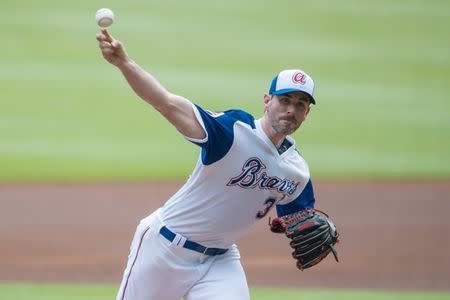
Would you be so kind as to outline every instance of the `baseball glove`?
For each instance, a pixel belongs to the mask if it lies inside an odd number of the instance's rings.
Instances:
[[[271,221],[269,220],[269,225],[272,232],[279,233],[285,233],[290,240],[290,245],[294,250],[291,255],[297,260],[297,267],[301,270],[309,268],[317,264],[321,261],[331,252],[332,252],[336,261],[339,262],[337,253],[333,246],[338,242],[339,235],[334,224],[329,218],[327,214],[315,209],[305,209],[305,210],[277,218]]]

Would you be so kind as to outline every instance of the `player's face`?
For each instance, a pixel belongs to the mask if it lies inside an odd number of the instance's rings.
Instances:
[[[265,112],[272,128],[277,134],[287,135],[291,134],[297,130],[306,118],[310,110],[310,100],[306,94],[299,92],[291,93],[279,95],[270,95],[266,94],[264,97]]]

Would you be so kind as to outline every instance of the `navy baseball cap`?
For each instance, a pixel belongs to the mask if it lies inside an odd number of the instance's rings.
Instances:
[[[269,94],[273,95],[277,95],[294,92],[302,92],[308,95],[312,104],[317,104],[313,96],[314,88],[314,82],[312,78],[307,74],[301,70],[293,70],[283,70],[276,76],[274,78],[269,89]]]

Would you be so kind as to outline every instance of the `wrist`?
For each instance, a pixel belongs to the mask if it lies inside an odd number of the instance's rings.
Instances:
[[[120,69],[123,72],[130,69],[134,68],[135,62],[131,59],[128,57],[126,57],[126,58],[120,61],[116,64],[116,67]]]

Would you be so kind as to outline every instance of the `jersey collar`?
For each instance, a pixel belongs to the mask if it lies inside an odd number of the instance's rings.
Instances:
[[[282,156],[285,155],[294,149],[295,149],[295,141],[290,135],[286,136],[286,140],[292,145],[285,150],[285,151],[280,154],[276,146],[275,146],[267,135],[262,128],[261,122],[259,118],[258,120],[255,120],[255,124],[257,135],[262,138],[267,145],[268,145],[272,152],[278,156]],[[282,143],[285,144],[285,142]]]

